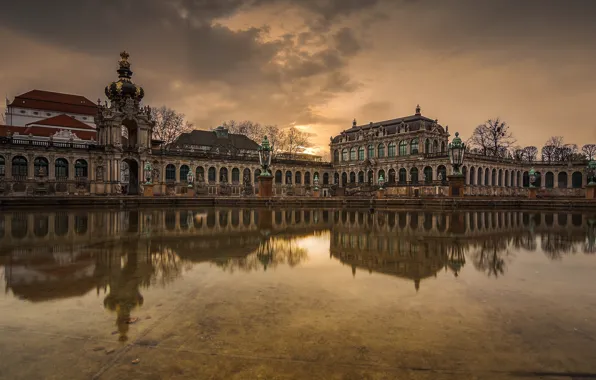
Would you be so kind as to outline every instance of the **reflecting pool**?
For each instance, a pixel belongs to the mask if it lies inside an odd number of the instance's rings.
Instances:
[[[569,212],[479,211],[460,212],[312,209],[166,209],[116,210],[88,210],[9,211],[0,213],[0,277],[6,289],[0,297],[0,379],[539,379],[596,378],[596,215]]]

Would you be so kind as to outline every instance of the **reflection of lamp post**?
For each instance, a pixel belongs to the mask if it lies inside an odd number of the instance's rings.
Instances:
[[[459,241],[455,240],[454,243],[449,252],[447,262],[450,269],[454,272],[454,276],[457,277],[461,269],[465,264],[465,255],[462,247],[459,243]]]
[[[266,135],[264,137],[262,143],[258,150],[259,157],[259,161],[261,166],[261,173],[258,178],[259,182],[259,197],[272,197],[272,182],[273,178],[270,170],[272,155],[272,150]]]
[[[460,197],[464,195],[465,177],[460,169],[464,161],[465,151],[466,147],[459,136],[459,132],[455,132],[455,137],[449,145],[448,148],[449,159],[452,166],[452,175],[448,176],[449,184],[449,196],[454,197]]]

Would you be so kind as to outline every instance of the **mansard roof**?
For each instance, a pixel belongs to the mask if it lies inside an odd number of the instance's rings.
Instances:
[[[437,128],[439,132],[444,133],[445,130],[437,121],[424,116],[417,112],[417,113],[413,115],[366,124],[358,125],[354,123],[352,127],[343,131],[340,135],[335,136],[331,141],[335,143],[340,141],[342,135],[347,135],[348,140],[356,140],[358,132],[368,132],[376,130],[383,127],[387,135],[390,135],[398,133],[400,127],[406,126],[408,131],[417,131],[426,128],[432,129]]]
[[[9,106],[22,108],[43,110],[67,113],[73,113],[94,116],[97,114],[97,105],[92,101],[83,96],[40,90],[36,89],[17,96]]]
[[[56,116],[33,122],[27,124],[27,126],[41,125],[48,126],[54,126],[66,128],[72,128],[88,130],[95,131],[95,129],[87,124],[80,121],[72,117],[65,114],[61,114]]]
[[[218,134],[216,130],[211,131],[203,130],[193,130],[193,131],[180,135],[173,145],[177,147],[184,148],[185,145],[196,146],[204,146],[214,148],[218,147],[228,151],[232,148],[236,150],[256,150],[259,148],[259,144],[244,135],[230,133],[222,134]]]

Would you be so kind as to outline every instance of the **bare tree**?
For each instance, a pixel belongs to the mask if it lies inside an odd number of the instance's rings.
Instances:
[[[238,122],[234,120],[230,120],[221,124],[231,133],[241,134],[260,144],[264,136],[266,135],[273,149],[274,155],[282,150],[282,133],[276,125],[263,125],[257,122],[253,122],[248,120]]]
[[[527,146],[522,149],[523,153],[523,159],[528,162],[532,162],[536,160],[538,152],[538,151],[537,147],[533,146]]]
[[[172,143],[183,133],[189,132],[193,128],[193,124],[185,121],[185,115],[165,106],[160,107],[151,107],[151,116],[155,123],[153,131],[153,137],[163,141],[166,147]]]
[[[586,156],[588,160],[592,160],[592,159],[596,158],[596,144],[585,144],[581,149],[582,151]]]
[[[310,134],[304,132],[300,130],[294,126],[293,126],[282,132],[281,142],[283,151],[287,152],[292,156],[302,151],[306,148],[312,146],[309,140]]]
[[[483,124],[476,127],[471,137],[468,141],[471,145],[480,150],[480,153],[486,156],[504,157],[507,151],[512,147],[516,140],[514,139],[513,135],[509,130],[509,126],[499,118],[494,119],[490,119]]]

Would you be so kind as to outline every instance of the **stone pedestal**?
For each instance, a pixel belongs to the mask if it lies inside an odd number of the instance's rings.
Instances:
[[[385,190],[384,189],[380,189],[376,191],[376,198],[379,199],[380,199],[384,198],[385,194]]]
[[[536,197],[537,192],[537,188],[533,187],[530,187],[528,193],[528,198],[533,199],[537,198]]]
[[[150,197],[154,195],[153,190],[154,185],[152,184],[144,184],[143,195],[144,196]]]
[[[452,175],[447,177],[448,178],[449,188],[449,192],[448,196],[451,197],[463,197],[464,195],[465,181],[465,176],[461,175]]]
[[[321,190],[317,189],[313,191],[313,197],[317,198],[321,196],[320,191]]]
[[[259,197],[271,197],[272,195],[272,189],[273,177],[271,176],[260,176],[258,177],[259,185],[258,183],[259,189]]]
[[[596,185],[587,185],[586,190],[586,199],[596,200]]]
[[[195,196],[195,192],[194,188],[187,188],[186,197],[193,197]]]

